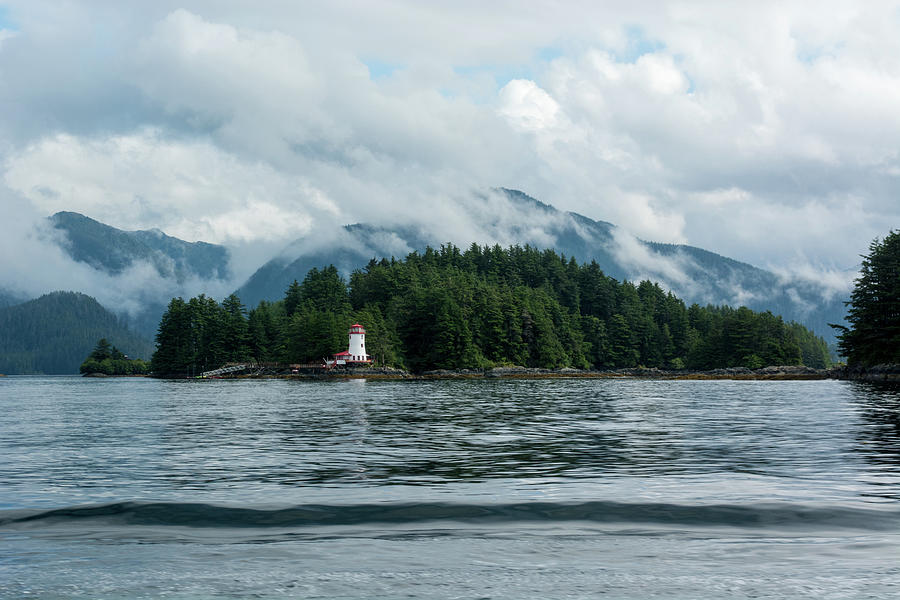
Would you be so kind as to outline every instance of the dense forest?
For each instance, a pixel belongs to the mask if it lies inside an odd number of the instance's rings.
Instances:
[[[36,299],[0,309],[0,373],[13,374],[78,374],[79,366],[99,338],[106,338],[131,356],[148,358],[152,350],[152,344],[128,329],[118,317],[103,307],[92,297],[74,292],[53,292]]]
[[[640,366],[679,369],[802,364],[823,369],[831,364],[825,341],[797,323],[787,323],[769,312],[759,313],[740,307],[687,305],[652,282],[619,282],[605,275],[595,262],[582,265],[548,250],[516,246],[506,248],[473,245],[465,252],[452,245],[412,253],[402,260],[374,260],[344,281],[335,267],[310,270],[303,282],[290,284],[283,299],[273,303],[263,302],[248,312],[235,294],[220,303],[204,295],[188,300],[173,298],[160,324],[151,369],[157,374],[195,374],[235,361],[298,363],[316,361],[346,348],[348,326],[356,321],[367,327],[367,349],[379,364],[399,366],[418,372],[433,369],[481,368],[502,365],[554,368],[566,367],[603,369]]]
[[[831,325],[843,332],[839,337],[839,348],[850,366],[869,366],[889,363],[900,364],[900,232],[891,231],[882,241],[874,240],[870,246],[868,255],[863,257],[860,273],[851,296],[847,320],[851,327]]]
[[[126,375],[139,375],[149,373],[149,363],[139,358],[131,358],[109,342],[106,338],[101,338],[91,353],[80,366],[80,373],[85,374]]]

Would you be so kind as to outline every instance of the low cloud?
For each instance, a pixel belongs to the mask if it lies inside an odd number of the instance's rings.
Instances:
[[[494,185],[520,189],[556,207],[612,222],[638,239],[691,244],[792,277],[818,281],[838,295],[871,240],[899,222],[900,166],[900,39],[896,34],[896,2],[817,6],[774,2],[696,5],[671,2],[615,7],[593,2],[569,7],[455,4],[429,5],[401,0],[388,6],[339,2],[302,6],[255,6],[199,0],[132,5],[73,1],[60,6],[15,0],[6,3],[18,30],[0,40],[0,158],[5,183],[19,199],[3,199],[3,209],[31,224],[59,210],[78,211],[122,229],[159,228],[180,238],[227,244],[233,251],[236,273],[245,274],[297,237],[322,248],[350,222],[425,227],[432,239],[548,245],[554,240],[539,210],[515,214],[502,197],[483,196]],[[683,257],[656,258],[625,237],[617,250],[637,273],[655,274],[681,286],[695,285]],[[6,267],[1,285],[22,285],[26,272]],[[367,65],[379,63],[392,67],[376,78]],[[19,235],[11,257],[31,248]],[[52,264],[54,250],[32,250]]]
[[[647,280],[660,282],[665,288],[682,296],[697,298],[702,296],[704,292],[690,274],[690,270],[699,268],[688,258],[678,253],[671,256],[664,256],[654,252],[643,242],[627,231],[617,228],[613,230],[613,243],[610,249],[617,261],[630,273],[629,279],[635,282]]]
[[[818,292],[821,300],[825,302],[830,302],[836,298],[841,299],[849,299],[857,274],[857,269],[838,269],[821,265],[816,265],[805,259],[784,265],[770,265],[769,270],[778,276],[783,285],[801,284]]]
[[[324,193],[310,185],[303,177],[287,174],[262,163],[248,163],[206,141],[167,138],[159,130],[147,129],[132,134],[98,139],[59,134],[29,146],[21,153],[7,160],[4,181],[46,216],[65,209],[98,218],[110,225],[124,229],[161,229],[171,235],[190,241],[233,244],[261,239],[289,240],[308,231],[316,217],[338,218],[342,212]]]
[[[135,316],[152,303],[165,303],[174,296],[191,296],[201,293],[222,297],[235,288],[235,281],[211,280],[193,276],[178,281],[161,275],[156,265],[148,261],[136,261],[120,273],[113,275],[98,270],[85,263],[73,260],[62,248],[65,243],[65,233],[52,227],[43,214],[35,212],[23,197],[0,186],[0,201],[4,206],[14,208],[17,219],[0,221],[0,252],[5,256],[15,256],[16,260],[7,260],[0,262],[0,288],[21,297],[32,298],[57,290],[71,290],[86,293],[94,297],[103,305],[122,315]]]

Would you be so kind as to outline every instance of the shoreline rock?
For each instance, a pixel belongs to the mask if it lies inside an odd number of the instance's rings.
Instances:
[[[721,379],[744,380],[817,380],[837,378],[838,370],[815,369],[804,366],[788,365],[784,366],[770,366],[755,370],[742,367],[723,368],[706,371],[675,370],[664,370],[656,368],[628,368],[609,370],[584,370],[567,367],[558,369],[531,368],[519,366],[506,366],[487,369],[431,370],[417,374],[413,374],[399,369],[383,368],[367,369],[346,369],[316,376],[316,378],[359,378],[425,380],[456,379],[538,379],[561,378],[589,378],[600,379],[623,378],[686,380],[708,380]]]
[[[449,371],[445,370],[429,371],[422,373],[419,377],[426,379],[497,378],[627,378],[689,380],[719,379],[778,380],[810,380],[836,378],[834,371],[818,369],[802,366],[786,365],[788,366],[771,366],[755,370],[742,367],[725,368],[706,371],[677,370],[664,370],[656,368],[626,368],[610,370],[583,370],[571,368],[553,369],[528,368],[519,366],[505,367],[497,367],[480,371],[472,370]]]
[[[148,377],[151,375],[145,374],[115,374],[111,375],[98,372],[91,373],[86,373],[81,375],[82,377],[93,378],[141,378]]]
[[[606,370],[585,370],[570,368],[553,369],[533,368],[518,366],[504,366],[485,369],[431,370],[416,374],[393,367],[338,367],[328,371],[291,373],[258,373],[221,376],[220,379],[273,379],[306,380],[345,379],[405,380],[413,381],[453,379],[542,379],[565,378],[602,379],[717,380],[818,380],[833,379],[890,382],[900,382],[900,365],[880,365],[876,367],[850,369],[843,367],[828,369],[817,369],[800,365],[775,365],[753,370],[745,367],[722,368],[705,371],[683,370],[669,370],[637,367]]]
[[[888,383],[900,383],[900,364],[880,364],[868,367],[857,366],[834,369],[838,373],[837,378],[846,380]]]

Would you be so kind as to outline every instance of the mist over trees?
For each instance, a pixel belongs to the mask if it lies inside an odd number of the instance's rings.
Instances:
[[[644,367],[708,369],[721,367],[805,364],[819,369],[831,365],[825,341],[802,326],[767,312],[759,313],[746,308],[688,305],[649,280],[636,284],[607,277],[595,262],[581,265],[550,250],[516,246],[505,248],[474,245],[464,252],[451,244],[411,253],[404,259],[374,260],[344,281],[334,266],[309,271],[303,282],[293,282],[279,302],[263,302],[248,312],[234,294],[220,304],[204,295],[188,300],[173,298],[161,321],[151,368],[157,374],[198,374],[234,360],[291,363],[317,362],[346,347],[348,325],[358,321],[367,328],[367,349],[379,364],[399,366],[415,371],[518,365],[545,368],[599,368]]]
[[[883,240],[874,239],[869,248],[869,254],[863,257],[860,273],[851,296],[847,319],[850,327],[834,326],[843,332],[839,337],[839,348],[850,366],[869,366],[886,363],[900,363],[900,232],[891,231]]]

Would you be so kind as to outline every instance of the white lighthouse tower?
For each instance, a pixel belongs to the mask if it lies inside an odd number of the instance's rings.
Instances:
[[[351,326],[349,333],[349,343],[348,352],[350,361],[355,362],[370,362],[371,360],[366,352],[365,343],[365,329],[358,323]]]
[[[368,364],[372,362],[371,357],[366,353],[365,342],[365,338],[366,330],[359,324],[355,324],[350,327],[349,336],[348,350],[334,355],[333,360],[328,362],[332,366],[343,365]]]

